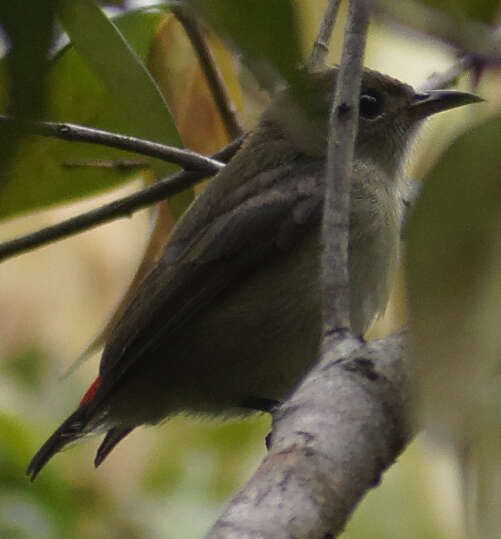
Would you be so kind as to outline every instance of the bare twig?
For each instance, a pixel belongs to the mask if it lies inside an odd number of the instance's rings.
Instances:
[[[351,0],[343,48],[340,71],[337,79],[335,99],[330,118],[327,163],[327,171],[326,194],[324,206],[323,229],[323,298],[329,298],[329,302],[325,302],[323,311],[324,337],[350,328],[348,273],[348,243],[350,196],[350,181],[356,132],[358,121],[359,96],[362,76],[362,67],[369,17],[368,7],[365,0]]]
[[[436,73],[431,76],[420,86],[419,91],[429,91],[448,87],[457,83],[458,78],[466,72],[472,70],[477,79],[484,69],[490,65],[500,65],[501,61],[501,27],[498,27],[491,33],[493,41],[497,43],[500,54],[498,60],[492,59],[468,52],[461,57],[457,62],[448,69],[440,73]]]
[[[491,26],[476,20],[464,18],[454,18],[445,10],[437,9],[423,2],[384,0],[369,0],[375,14],[384,16],[386,20],[393,21],[399,25],[403,25],[407,28],[414,30],[430,39],[438,39],[460,51],[464,51],[482,58],[486,61],[498,64],[501,62],[501,51]]]
[[[217,107],[229,138],[233,139],[241,136],[244,130],[240,122],[234,105],[231,99],[225,83],[212,54],[212,53],[205,40],[199,24],[187,6],[183,4],[171,6],[172,11],[183,26],[188,37],[197,55],[201,67],[206,79],[215,103]]]
[[[23,253],[33,249],[73,235],[118,218],[130,215],[136,211],[184,190],[203,178],[207,177],[207,173],[198,171],[181,171],[166,178],[132,195],[119,199],[101,207],[82,214],[54,225],[0,244],[0,261]],[[216,153],[213,157],[225,161],[230,159],[238,149],[243,141],[243,136]]]
[[[99,160],[95,161],[81,161],[67,160],[62,163],[62,166],[69,168],[100,168],[121,170],[142,169],[148,168],[150,165],[147,160],[118,159],[110,161],[103,161]]]
[[[333,29],[337,15],[340,2],[340,0],[329,0],[325,9],[317,37],[314,44],[308,63],[309,68],[313,70],[322,68],[325,64],[325,59],[328,53],[328,45]]]
[[[199,171],[209,175],[215,173],[225,165],[211,158],[189,150],[168,146],[163,144],[134,137],[69,123],[60,123],[43,121],[37,122],[31,122],[7,116],[0,115],[0,126],[17,126],[22,124],[23,132],[46,137],[52,137],[68,141],[83,142],[107,146],[156,158],[176,164],[187,170]]]

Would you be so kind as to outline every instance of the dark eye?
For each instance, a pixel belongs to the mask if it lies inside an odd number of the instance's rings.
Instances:
[[[382,99],[377,94],[371,93],[363,93],[360,95],[359,108],[359,115],[364,118],[369,119],[373,119],[377,117],[382,113],[383,109]]]

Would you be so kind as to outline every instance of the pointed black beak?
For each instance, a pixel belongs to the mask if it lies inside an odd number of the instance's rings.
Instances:
[[[485,100],[471,93],[449,90],[433,90],[427,92],[415,94],[414,101],[409,108],[412,115],[416,120],[425,118],[433,114],[461,106],[481,102]]]

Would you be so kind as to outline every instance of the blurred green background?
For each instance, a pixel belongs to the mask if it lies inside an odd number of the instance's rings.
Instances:
[[[192,538],[201,537],[229,500],[252,474],[265,452],[264,439],[271,425],[267,416],[256,416],[240,422],[177,417],[157,427],[136,429],[96,471],[92,464],[98,440],[89,440],[56,456],[32,485],[23,473],[33,453],[77,403],[97,371],[99,355],[95,354],[69,377],[60,377],[101,330],[120,301],[142,259],[151,231],[151,211],[145,210],[126,218],[1,263],[0,268],[0,538],[13,538]],[[151,172],[133,173],[113,170],[73,170],[59,166],[61,160],[115,159],[118,152],[38,139],[24,143],[6,167],[10,181],[0,187],[0,213],[11,218],[0,226],[0,241],[52,224],[135,190],[151,179]],[[458,493],[460,479],[456,463],[446,449],[420,435],[385,475],[382,484],[365,498],[350,522],[342,538],[458,539],[462,537],[462,512]],[[173,112],[183,142],[201,151],[212,151],[225,142],[221,129],[207,116],[205,140],[187,142],[196,127],[186,110],[205,106],[206,93],[194,72],[190,71],[190,93],[161,78],[184,77],[192,59],[165,11],[143,17],[134,38],[137,55],[153,72]],[[68,49],[49,70],[47,117],[104,127],[147,137],[149,124],[139,128],[134,117],[123,116],[122,104],[88,70]],[[455,61],[453,50],[437,41],[377,19],[371,25],[365,64],[418,87],[431,73],[444,70]],[[476,91],[490,101],[481,111],[467,108],[434,119],[425,127],[409,161],[409,175],[422,178],[452,138],[500,107],[499,72],[488,75]],[[247,70],[220,52],[222,70],[246,126],[252,126],[267,99],[265,93],[250,82]],[[303,56],[309,52],[325,5],[325,1],[297,0],[293,5],[299,31],[297,37]],[[372,337],[386,334],[406,321],[406,300],[401,277],[385,318],[372,330]],[[341,36],[339,23],[328,62],[335,63],[340,55]],[[93,194],[91,198],[44,210],[36,207]],[[162,54],[175,44],[176,57],[163,64]],[[47,154],[52,161],[42,170],[35,159]],[[77,77],[69,77],[62,62],[72,62],[69,69],[79,69]],[[162,164],[149,163],[156,175],[168,173]],[[459,83],[468,90],[472,81],[466,76]],[[166,133],[166,141],[175,140],[177,133]],[[0,96],[6,108],[5,88],[0,88]],[[179,199],[179,207],[185,206],[190,196]],[[237,76],[243,87],[243,99],[237,86]],[[163,130],[148,136],[162,139]],[[141,95],[132,94],[127,98],[141,100]]]

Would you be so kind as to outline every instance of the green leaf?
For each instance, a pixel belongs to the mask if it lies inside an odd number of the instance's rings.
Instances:
[[[456,18],[463,19],[471,18],[487,22],[493,22],[495,16],[499,9],[499,0],[420,0],[424,3],[432,7],[443,11]]]
[[[10,382],[17,385],[26,390],[31,391],[37,390],[44,375],[48,364],[48,358],[45,350],[35,345],[24,348],[13,354],[7,354],[2,361],[1,372],[3,376],[10,378]]]
[[[182,145],[166,102],[149,72],[116,26],[92,0],[64,0],[59,11],[61,20],[77,52],[104,84],[127,116],[126,120],[129,125],[129,133],[144,138],[161,142]]]
[[[31,433],[34,429],[33,424],[29,427],[21,421],[19,416],[0,413],[0,526],[12,533],[26,533],[25,537],[69,537],[77,524],[82,505],[81,489],[64,481],[61,475],[48,470],[43,480],[34,485],[28,481],[25,472],[27,464],[36,447]],[[36,530],[36,525],[43,525],[42,529]],[[17,514],[23,514],[23,518],[16,518]]]
[[[122,35],[120,31],[93,0],[63,0],[59,11],[62,22],[78,53],[83,57],[87,64],[106,86],[127,116],[127,129],[123,132],[143,138],[177,146],[183,146],[167,104],[153,78],[143,63]],[[171,208],[177,218],[192,199],[191,189],[188,194],[182,194],[171,199]],[[156,177],[165,176],[175,171],[177,167],[164,161],[151,160]]]
[[[474,436],[488,410],[500,410],[491,400],[491,396],[499,394],[489,389],[499,369],[501,298],[501,154],[498,147],[501,136],[501,116],[487,121],[459,137],[450,147],[426,177],[424,191],[413,213],[408,229],[407,269],[409,290],[410,318],[417,366],[424,389],[423,393],[429,415],[442,431],[456,438]]]
[[[225,37],[251,61],[258,62],[265,60],[275,67],[290,83],[297,77],[297,68],[301,60],[298,26],[293,3],[289,0],[271,0],[267,2],[257,2],[253,0],[239,0],[237,10],[233,0],[190,0],[190,2],[221,36]]]
[[[7,87],[10,91],[10,109],[13,114],[39,115],[42,109],[43,103],[45,81],[47,52],[51,46],[56,4],[56,0],[27,0],[21,7],[14,2],[0,2],[0,25],[5,33],[10,49],[6,62],[9,75]]]
[[[11,114],[37,117],[41,115],[45,104],[47,57],[47,53],[51,45],[56,5],[56,0],[27,0],[21,4],[16,2],[0,2],[0,25],[10,46],[10,52],[3,61],[7,75],[0,85],[0,94],[4,93],[3,99],[7,100],[7,93],[9,97],[8,107]],[[0,128],[0,168],[11,158],[22,132],[18,129],[7,133],[5,128]]]
[[[131,11],[114,19],[116,28],[94,7],[89,16],[87,1],[79,19],[81,28],[74,29],[78,41],[86,39],[87,43],[78,53],[73,46],[66,46],[52,61],[49,72],[49,94],[47,118],[54,121],[72,122],[153,139],[166,143],[179,145],[179,139],[164,101],[143,65],[147,60],[155,30],[168,10],[166,6]],[[69,168],[64,164],[70,161],[85,163],[100,161],[112,161],[119,158],[143,159],[137,155],[88,144],[65,142],[61,140],[29,136],[20,146],[15,157],[2,173],[4,180],[0,187],[0,218],[10,217],[19,213],[87,196],[127,181],[138,173],[116,168],[86,167]],[[155,159],[144,159],[155,171],[157,175],[166,175],[175,168],[171,165]],[[0,71],[0,89],[5,81],[5,63]],[[98,78],[89,65],[99,64],[97,69],[105,80]],[[0,95],[0,106],[4,111],[7,105],[5,95]],[[109,80],[120,76],[122,87]],[[127,42],[116,32],[119,28]],[[128,83],[128,71],[132,74]]]

